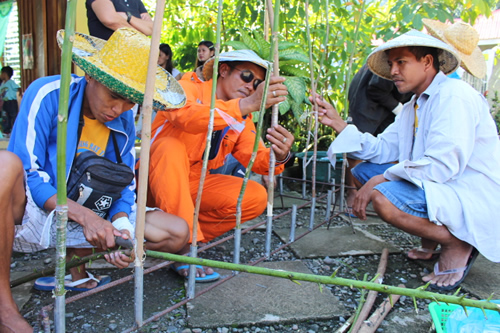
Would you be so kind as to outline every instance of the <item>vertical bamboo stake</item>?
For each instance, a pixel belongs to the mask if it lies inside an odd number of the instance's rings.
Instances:
[[[143,293],[144,289],[143,282],[144,235],[145,219],[146,199],[148,183],[150,143],[151,137],[151,125],[152,109],[158,56],[159,52],[159,43],[164,13],[165,4],[165,0],[158,0],[156,3],[155,16],[153,24],[153,28],[146,81],[144,97],[142,108],[143,116],[140,159],[141,165],[139,172],[139,183],[137,199],[137,213],[135,235],[135,255],[134,266],[135,288],[134,296],[135,300],[134,304],[135,320],[136,327],[141,327],[143,323]]]
[[[68,215],[66,180],[66,152],[67,122],[69,98],[69,88],[71,77],[71,64],[76,16],[76,4],[77,0],[68,0],[67,4],[64,40],[62,48],[60,93],[58,115],[57,140],[57,202],[56,211],[57,221],[56,270],[55,275],[56,279],[55,294],[55,307],[54,320],[56,332],[65,332],[65,286],[64,281],[66,257],[66,230]]]
[[[271,247],[272,225],[274,194],[274,174],[276,158],[271,146],[270,153],[270,159],[268,177],[269,175],[267,212],[266,235],[265,251],[267,257],[270,256]],[[271,49],[270,58],[274,60],[273,69],[273,74],[278,77],[279,73],[279,65],[278,42],[279,14],[280,4],[280,0],[276,0],[273,19],[273,11],[272,0],[267,0],[268,6],[268,12],[272,29]],[[271,127],[275,127],[278,123],[279,105],[277,104],[272,107]]]
[[[236,217],[234,254],[233,262],[236,264],[239,264],[239,259],[241,236],[241,227],[242,205],[243,198],[250,174],[252,168],[257,155],[258,148],[262,131],[264,114],[265,112],[265,103],[267,99],[268,90],[269,86],[269,81],[271,74],[271,64],[269,63],[266,73],[265,82],[265,86],[261,102],[258,121],[256,131],[254,145],[250,160],[248,164],[246,169],[245,174],[239,196],[237,201],[236,212]]]
[[[344,211],[345,189],[345,177],[347,162],[347,154],[343,152],[342,174],[341,178],[340,199],[340,206],[339,208],[341,212]],[[346,78],[345,99],[344,106],[347,111],[348,109],[348,92],[350,85],[350,80],[352,64],[354,56],[354,49],[350,49],[350,54],[348,66],[348,70]],[[365,3],[363,0],[361,8],[360,16],[355,28],[354,40],[356,43],[360,25],[364,12]],[[350,212],[348,212],[348,216],[350,216]]]
[[[213,129],[215,109],[216,94],[218,71],[220,49],[221,33],[221,26],[223,6],[223,1],[219,0],[218,5],[217,28],[216,33],[215,56],[213,69],[211,98],[210,111],[210,116],[207,133],[205,150],[203,158],[203,162],[199,185],[195,205],[193,221],[193,228],[192,243],[190,249],[190,256],[195,257],[197,256],[197,230],[200,206],[204,183],[206,177],[209,153],[210,152]],[[190,265],[190,269],[188,281],[188,285],[187,298],[194,298],[195,294],[196,265]]]
[[[316,178],[317,146],[318,120],[318,107],[314,98],[313,101],[313,106],[314,128],[313,140],[314,140],[313,146],[312,171],[312,191],[311,208],[309,230],[312,230],[314,222],[314,217],[316,201]],[[307,0],[305,2],[305,17],[307,36],[309,52],[309,56],[310,78],[312,86],[311,88],[313,92],[316,92],[316,83],[314,79],[314,72],[313,59],[311,37],[310,33],[309,18],[309,1]]]

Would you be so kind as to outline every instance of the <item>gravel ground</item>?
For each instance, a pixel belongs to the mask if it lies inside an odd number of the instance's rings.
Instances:
[[[66,309],[66,324],[68,332],[104,332],[121,331],[131,327],[134,321],[133,306],[133,280],[122,285],[68,305]],[[344,305],[351,312],[344,317],[338,317],[322,321],[314,321],[243,327],[214,327],[209,329],[203,328],[189,327],[185,305],[181,306],[143,328],[140,332],[175,332],[190,333],[241,332],[333,332],[355,312],[361,295],[357,289],[335,286],[326,286]],[[420,278],[428,272],[417,263],[406,259],[403,253],[419,244],[418,239],[407,235],[388,225],[362,226],[361,227],[395,245],[402,250],[401,254],[390,255],[384,281],[385,284],[396,285],[403,283],[410,289],[421,285]],[[145,282],[148,286],[144,299],[144,319],[184,299],[184,281],[169,269],[163,268],[145,276]],[[338,277],[362,280],[365,273],[371,278],[375,275],[380,259],[378,254],[368,256],[353,256],[334,258],[301,259],[314,274],[330,276],[336,269]],[[241,263],[246,263],[254,261],[264,255],[265,231],[254,230],[242,237]],[[42,307],[53,302],[52,293],[35,291],[33,288],[31,297],[21,312],[40,332],[39,313]],[[53,251],[49,250],[33,254],[13,254],[12,271],[28,270],[41,265],[52,265]],[[233,241],[228,241],[205,252],[201,257],[232,262]],[[402,316],[415,312],[413,301],[403,296],[390,313]],[[273,256],[269,261],[282,261],[299,260],[293,252],[286,248]],[[111,275],[113,280],[129,274],[131,270],[105,270],[98,273]],[[307,224],[311,210],[307,208],[299,210],[298,224]],[[429,300],[417,300],[417,307],[421,312],[426,313]],[[420,328],[413,327],[405,333],[428,332],[429,324]],[[347,225],[347,220],[340,218],[334,218],[333,225]],[[384,323],[377,332],[392,332],[389,324]],[[280,238],[273,235],[273,249],[281,244]],[[276,220],[274,228],[287,228],[284,222]],[[379,295],[373,309],[387,296]],[[319,207],[318,216],[324,216],[324,212]],[[167,277],[169,284],[163,283]],[[274,212],[279,215],[280,210]]]

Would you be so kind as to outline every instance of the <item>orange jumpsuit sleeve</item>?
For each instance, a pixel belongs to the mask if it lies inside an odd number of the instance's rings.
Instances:
[[[241,163],[246,166],[247,166],[250,160],[254,145],[256,134],[256,129],[250,115],[245,121],[246,121],[244,130],[240,134],[232,152],[233,156]],[[262,175],[269,175],[270,149],[265,146],[262,140],[260,140],[256,158],[252,168],[252,171]],[[284,169],[284,164],[275,166],[275,175],[282,173]]]
[[[186,103],[184,107],[170,112],[162,112],[161,116],[165,118],[174,125],[183,131],[195,134],[207,131],[210,118],[210,105],[212,80],[204,82],[194,82],[190,80],[179,81],[185,92],[186,96]],[[239,122],[243,121],[239,104],[239,99],[235,99],[228,101],[216,100],[215,108],[225,113]],[[213,130],[220,130],[228,126],[227,121],[215,110]]]

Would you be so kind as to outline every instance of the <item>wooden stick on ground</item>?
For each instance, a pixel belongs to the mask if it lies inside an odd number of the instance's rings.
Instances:
[[[392,308],[394,304],[398,301],[401,295],[391,295],[386,299],[385,299],[381,305],[377,309],[370,317],[367,321],[363,322],[358,332],[361,333],[371,333],[375,332],[386,316]],[[403,288],[406,287],[402,284],[397,286]]]
[[[366,301],[358,317],[351,330],[352,333],[357,333],[365,319],[367,318],[372,307],[379,292],[371,290],[368,294]],[[387,248],[384,248],[382,252],[378,268],[377,269],[377,276],[376,283],[382,283],[384,275],[386,270],[389,252]]]
[[[354,320],[354,317],[356,316],[353,315],[346,321],[344,323],[340,328],[335,331],[335,333],[345,333],[349,328]]]

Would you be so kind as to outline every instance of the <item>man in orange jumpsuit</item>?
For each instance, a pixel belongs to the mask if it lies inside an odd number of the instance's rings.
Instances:
[[[149,180],[149,189],[148,204],[185,219],[188,223],[192,236],[194,207],[201,174],[209,121],[214,59],[212,57],[204,66],[205,82],[198,80],[195,74],[179,82],[185,90],[187,101],[184,107],[173,111],[158,113],[153,123]],[[249,163],[254,145],[256,129],[251,117],[251,112],[259,111],[264,88],[264,81],[268,63],[249,50],[239,50],[220,54],[220,59],[217,84],[214,122],[208,166],[208,170],[215,169],[223,165],[226,155],[231,154],[246,167]],[[236,207],[243,179],[229,175],[211,174],[207,171],[202,195],[197,232],[197,242],[207,242],[232,229],[236,223]],[[257,182],[249,180],[244,195],[242,205],[242,221],[248,221],[262,214],[266,206],[267,196],[265,188]],[[281,173],[290,155],[289,151],[294,139],[292,134],[278,125],[269,129],[266,136],[274,151],[276,158],[275,174]],[[266,103],[266,109],[285,100],[288,93],[283,77],[271,77]],[[269,170],[270,148],[265,147],[261,140],[252,170],[265,176]],[[197,275],[200,279],[213,272],[211,268],[202,269],[198,268]],[[188,269],[182,269],[181,275],[186,276]],[[187,244],[184,253],[188,252],[189,244]]]

